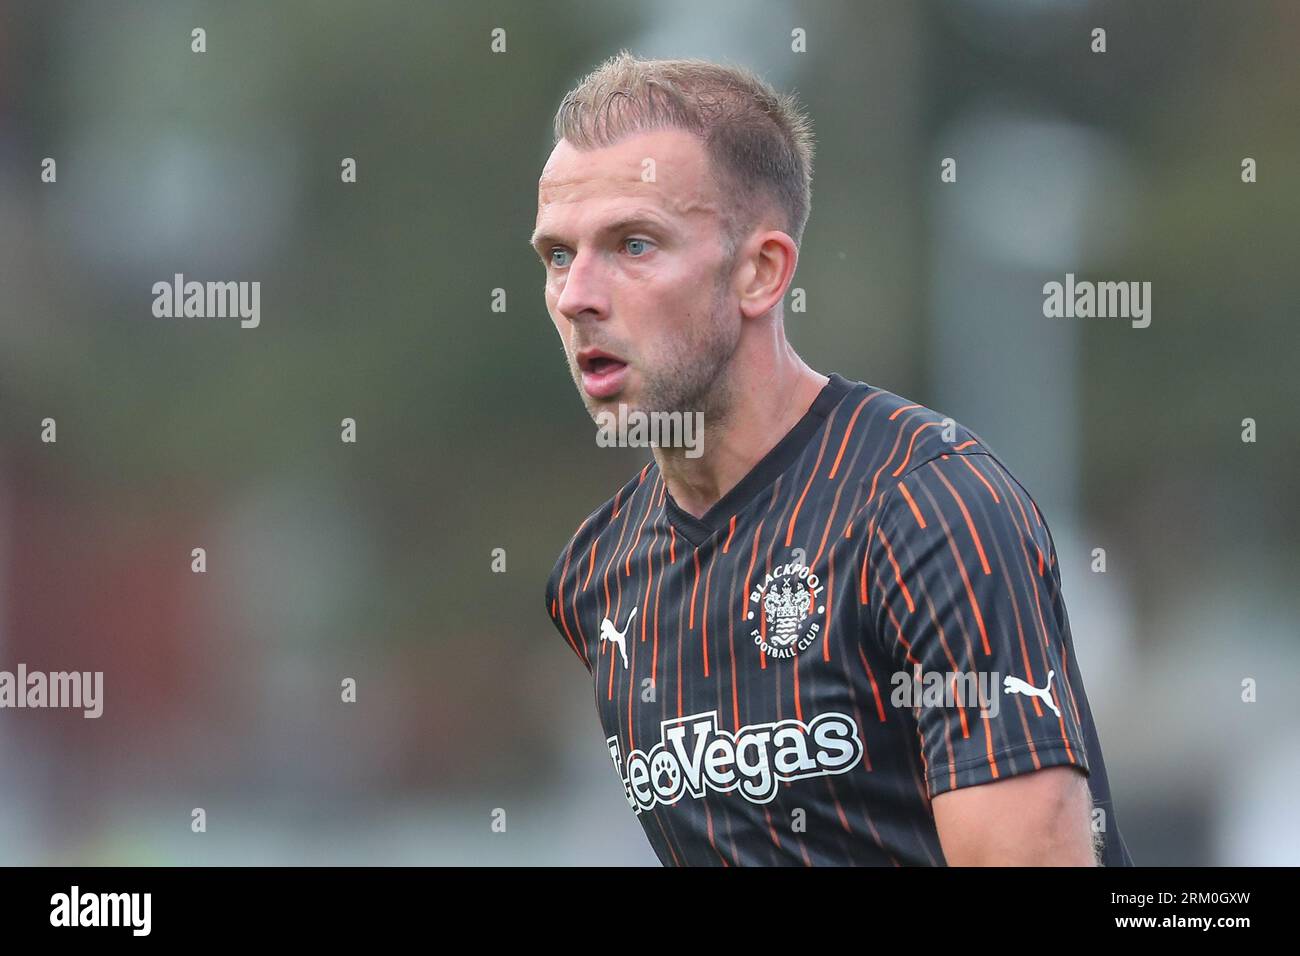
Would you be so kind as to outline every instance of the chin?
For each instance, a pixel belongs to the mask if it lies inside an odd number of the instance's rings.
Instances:
[[[626,406],[629,412],[635,410],[636,406],[627,400],[625,393],[621,392],[609,397],[597,399],[588,395],[583,390],[582,395],[583,402],[594,421],[597,416],[603,413],[618,415],[620,405]]]

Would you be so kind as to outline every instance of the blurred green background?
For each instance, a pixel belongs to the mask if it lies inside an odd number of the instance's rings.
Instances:
[[[807,105],[817,138],[813,208],[794,285],[807,291],[808,311],[787,315],[787,334],[810,364],[898,392],[953,416],[988,439],[1037,498],[1056,537],[1077,650],[1107,759],[1118,820],[1138,864],[1300,863],[1300,829],[1289,799],[1300,784],[1300,651],[1296,224],[1300,219],[1300,4],[1253,2],[579,2],[6,2],[0,19],[0,668],[104,670],[105,713],[0,710],[0,864],[654,863],[603,747],[587,676],[543,611],[544,578],[575,526],[645,462],[641,451],[598,449],[542,301],[543,269],[527,245],[555,106],[580,76],[623,46],[643,56],[698,56],[746,65]],[[1042,283],[1079,278],[1152,282],[1153,323],[1042,317]],[[153,282],[187,279],[261,281],[261,321],[153,318]],[[942,158],[958,159],[958,182],[939,182]],[[357,420],[357,444],[339,442],[342,418]],[[358,182],[339,182],[343,157],[357,159]],[[357,703],[340,703],[342,678],[357,679]],[[1107,53],[1089,52],[1094,27],[1107,29]],[[193,547],[207,549],[207,573],[190,572]],[[1258,161],[1258,183],[1241,182],[1242,158]],[[190,832],[193,807],[206,809],[207,833]],[[40,441],[42,419],[56,419],[58,443]],[[207,53],[190,52],[193,28],[206,29]],[[40,181],[43,158],[57,160],[57,183]],[[1258,701],[1241,702],[1244,678],[1258,680]],[[1258,421],[1258,442],[1240,440],[1245,417]],[[1106,548],[1107,573],[1089,571],[1096,547]],[[507,572],[491,572],[492,549],[506,549]],[[806,30],[807,52],[791,52],[793,29]],[[491,311],[493,289],[506,290],[507,311]]]

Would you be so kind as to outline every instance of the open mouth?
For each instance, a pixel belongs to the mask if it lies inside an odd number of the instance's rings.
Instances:
[[[577,356],[584,390],[593,398],[601,399],[611,397],[619,392],[622,388],[628,366],[626,362],[612,354],[592,349],[579,352]]]

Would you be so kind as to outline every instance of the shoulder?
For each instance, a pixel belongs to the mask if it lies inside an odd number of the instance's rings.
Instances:
[[[884,499],[903,477],[913,473],[927,463],[946,456],[984,454],[996,460],[996,454],[978,434],[952,416],[909,398],[876,386],[858,382],[836,409],[828,451],[832,456],[831,471],[840,473],[839,480],[859,483],[863,486],[862,503],[867,507]]]
[[[883,516],[905,514],[916,522],[924,499],[933,509],[960,511],[967,502],[1026,516],[1031,525],[1042,525],[1042,519],[1030,495],[996,451],[976,431],[947,413],[900,394],[857,382],[836,411],[834,433],[826,454],[832,456],[830,469],[843,472],[839,479],[857,485],[857,516],[876,525]]]
[[[651,462],[632,476],[610,497],[580,522],[565,546],[560,549],[547,580],[546,589],[546,600],[549,607],[554,599],[559,580],[568,564],[578,555],[584,553],[596,539],[613,527],[625,513],[628,506],[638,495],[658,485],[658,468]]]

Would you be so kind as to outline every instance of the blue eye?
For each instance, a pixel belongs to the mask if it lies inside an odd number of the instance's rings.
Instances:
[[[551,264],[557,266],[562,266],[565,264],[556,261],[555,257],[558,255],[567,255],[567,251],[560,248],[555,248],[550,252],[551,260]]]
[[[630,238],[625,241],[625,247],[635,256],[643,252],[648,245],[647,240],[636,238]],[[640,251],[634,250],[632,247],[633,244],[640,244],[642,248]]]

